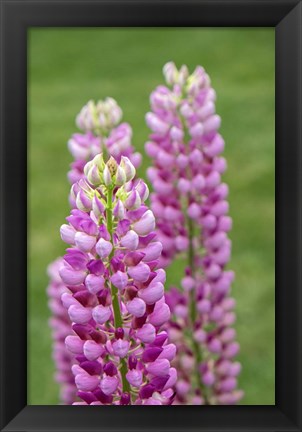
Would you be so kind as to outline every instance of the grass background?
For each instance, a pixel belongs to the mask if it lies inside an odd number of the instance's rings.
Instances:
[[[69,211],[67,200],[69,190],[66,174],[71,158],[67,150],[66,141],[75,130],[74,117],[88,100],[113,96],[124,110],[124,120],[130,122],[134,131],[133,143],[141,152],[149,134],[143,118],[149,107],[148,96],[155,86],[163,82],[161,71],[166,61],[173,60],[179,66],[184,62],[191,70],[198,64],[202,64],[210,75],[218,96],[217,111],[222,117],[221,132],[226,142],[225,156],[228,162],[228,170],[224,177],[230,188],[230,211],[234,221],[234,227],[231,236],[233,243],[233,254],[230,266],[237,273],[232,293],[237,300],[237,328],[241,351],[239,358],[243,365],[239,386],[245,390],[244,404],[274,404],[275,374],[274,340],[275,336],[274,317],[274,65],[274,33],[272,29],[176,29],[31,29],[28,36],[29,48],[28,74],[29,116],[29,249],[28,331],[29,335],[28,364],[28,404],[57,404],[58,389],[53,379],[50,332],[47,323],[49,315],[45,290],[47,283],[46,268],[49,262],[64,252],[64,246],[59,237],[59,228]],[[176,264],[168,270],[168,282],[178,283],[182,266]],[[142,177],[149,160],[145,157],[143,166],[138,172]]]

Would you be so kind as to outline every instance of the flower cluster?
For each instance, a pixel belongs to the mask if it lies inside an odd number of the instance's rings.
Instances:
[[[85,164],[102,151],[115,157],[119,162],[122,155],[127,156],[137,168],[141,162],[141,153],[134,153],[131,143],[132,129],[128,123],[119,123],[123,113],[114,99],[108,98],[103,101],[99,101],[96,105],[91,101],[83,107],[75,122],[83,130],[83,134],[77,133],[72,136],[68,142],[68,148],[74,159],[71,165],[71,169],[68,174],[69,182],[74,185],[69,200],[72,207],[76,208],[76,203],[72,197],[76,194],[75,189],[79,189],[76,183],[85,176],[83,171]],[[49,285],[47,289],[49,300],[49,307],[52,314],[50,325],[52,330],[53,348],[53,356],[56,367],[55,379],[61,385],[60,398],[63,404],[70,404],[75,400],[76,388],[71,368],[74,362],[74,356],[67,352],[64,341],[66,335],[70,333],[70,322],[68,314],[61,302],[61,295],[66,288],[57,271],[63,258],[59,258],[48,266]],[[107,119],[105,124],[103,118]],[[97,116],[93,113],[98,112]],[[93,123],[91,118],[95,119]]]
[[[70,322],[69,317],[61,301],[61,296],[68,290],[63,283],[59,274],[59,269],[63,264],[63,258],[59,258],[48,266],[47,272],[50,280],[47,290],[47,294],[49,299],[48,305],[52,315],[49,321],[49,324],[52,330],[53,348],[52,356],[56,366],[55,380],[60,384],[60,400],[65,404],[71,405],[76,397],[76,388],[74,382],[74,377],[71,369],[74,362],[74,355],[67,351],[65,347],[65,339],[70,333]]]
[[[71,246],[67,251],[59,273],[68,291],[63,293],[61,299],[72,323],[72,333],[66,337],[65,342],[68,350],[74,355],[77,362],[72,368],[79,396],[83,401],[75,404],[104,405],[164,405],[172,403],[174,395],[172,388],[176,382],[176,369],[170,366],[176,352],[175,344],[169,343],[168,334],[163,328],[170,318],[170,310],[165,301],[164,293],[165,271],[157,267],[162,248],[161,242],[155,241],[155,217],[145,204],[149,191],[143,180],[134,180],[135,168],[127,157],[122,156],[119,164],[112,156],[106,164],[101,153],[84,166],[85,177],[71,190],[75,207],[60,230],[62,239]]]
[[[122,110],[113,98],[107,98],[103,101],[101,100],[97,102],[89,101],[81,110],[76,119],[76,124],[83,132],[83,134],[79,133],[73,134],[68,143],[68,147],[75,161],[71,165],[71,169],[68,174],[69,182],[73,184],[83,177],[83,169],[87,161],[90,161],[95,156],[100,153],[112,155],[119,163],[122,155],[128,157],[136,168],[141,164],[141,154],[133,151],[133,147],[131,143],[132,135],[132,129],[128,123],[120,123],[122,116]]]
[[[232,326],[235,320],[234,308],[235,302],[229,295],[234,273],[225,269],[230,257],[231,249],[231,242],[227,234],[233,223],[228,215],[229,205],[227,200],[228,188],[221,180],[221,174],[226,170],[226,161],[220,155],[224,148],[224,140],[218,132],[221,118],[215,113],[215,92],[211,86],[209,77],[200,65],[190,76],[186,65],[177,70],[173,63],[167,63],[164,68],[164,75],[168,86],[158,86],[150,98],[152,112],[146,114],[146,121],[152,133],[145,147],[147,153],[155,163],[147,171],[154,190],[151,196],[151,207],[157,220],[157,239],[163,243],[163,251],[160,263],[164,267],[169,265],[179,255],[185,253],[188,257],[188,266],[181,282],[181,289],[173,288],[166,294],[166,300],[169,305],[173,316],[169,328],[171,339],[177,344],[178,352],[176,366],[179,377],[176,387],[178,404],[233,404],[242,398],[242,391],[236,390],[237,380],[241,365],[233,360],[239,350],[239,345],[235,340],[236,334]]]

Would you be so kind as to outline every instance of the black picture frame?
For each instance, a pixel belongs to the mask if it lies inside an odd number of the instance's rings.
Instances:
[[[177,431],[183,430],[214,431],[301,431],[301,370],[301,230],[301,137],[302,93],[301,38],[302,8],[300,0],[218,0],[162,1],[40,0],[1,0],[1,144],[0,148],[1,174],[1,258],[0,262],[1,288],[1,379],[1,431],[136,431],[140,430]],[[276,278],[276,406],[236,406],[196,407],[192,406],[162,407],[120,407],[117,414],[114,407],[31,406],[27,406],[27,295],[26,291],[27,267],[27,29],[38,26],[59,27],[113,26],[134,27],[180,26],[275,27],[276,47]]]

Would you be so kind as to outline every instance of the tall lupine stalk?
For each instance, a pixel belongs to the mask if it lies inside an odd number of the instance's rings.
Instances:
[[[68,174],[69,181],[72,185],[84,177],[83,169],[86,163],[102,151],[104,154],[112,155],[119,161],[123,155],[129,158],[136,168],[141,164],[141,155],[134,152],[131,144],[132,130],[128,123],[120,123],[122,116],[122,111],[113,98],[107,98],[103,101],[94,102],[90,101],[85,105],[77,116],[76,123],[83,133],[74,133],[68,142],[68,147],[74,159]],[[53,348],[53,357],[56,367],[55,379],[60,385],[60,399],[63,404],[70,404],[74,402],[77,391],[74,381],[74,376],[71,369],[75,361],[74,356],[65,349],[65,338],[70,332],[70,322],[68,314],[61,301],[61,295],[68,290],[62,282],[58,272],[59,267],[62,266],[63,258],[59,258],[48,266],[49,284],[47,290],[49,301],[49,307],[52,313],[49,323],[52,330]],[[75,208],[76,204],[73,198],[75,190],[69,198],[71,207]]]
[[[155,217],[144,203],[149,193],[147,186],[142,180],[134,180],[135,168],[127,157],[122,156],[120,164],[112,157],[105,163],[102,155],[98,155],[84,166],[85,177],[70,191],[76,207],[67,218],[68,223],[61,227],[61,238],[72,247],[68,249],[59,273],[69,292],[62,295],[62,302],[71,320],[73,332],[66,339],[67,350],[76,355],[77,364],[72,367],[79,396],[83,401],[74,404],[103,405],[162,405],[171,404],[174,396],[172,388],[176,381],[176,371],[169,363],[175,357],[176,347],[168,341],[168,335],[162,328],[170,318],[170,310],[164,299],[165,271],[157,267],[162,248],[161,242],[155,241]]]
[[[154,165],[147,171],[154,190],[151,196],[151,207],[157,220],[157,238],[164,246],[160,265],[167,266],[177,257],[186,255],[187,266],[179,288],[172,287],[166,295],[166,300],[172,312],[172,318],[169,325],[169,334],[178,347],[177,359],[174,364],[178,372],[179,378],[176,387],[178,404],[234,404],[242,398],[242,391],[237,390],[237,376],[240,372],[241,365],[233,360],[239,350],[239,345],[235,340],[236,334],[232,326],[235,320],[234,307],[236,302],[230,296],[231,284],[234,278],[234,272],[225,269],[231,254],[231,242],[226,234],[232,227],[232,220],[228,215],[229,205],[227,200],[228,186],[221,182],[221,174],[226,170],[226,161],[220,154],[224,148],[224,140],[217,131],[220,125],[220,117],[215,114],[215,92],[210,85],[210,79],[202,67],[198,66],[190,76],[187,67],[183,66],[178,71],[173,63],[167,63],[164,68],[164,75],[168,86],[159,86],[151,95],[151,111],[146,116],[147,123],[152,132],[149,142],[145,146],[147,154],[153,159]]]

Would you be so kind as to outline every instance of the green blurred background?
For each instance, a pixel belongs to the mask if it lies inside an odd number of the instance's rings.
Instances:
[[[228,162],[228,171],[223,177],[230,187],[230,211],[234,221],[234,227],[231,236],[233,243],[233,256],[229,267],[236,271],[236,280],[233,286],[233,294],[237,301],[237,328],[241,351],[239,358],[243,365],[239,386],[246,392],[242,404],[275,404],[275,372],[274,233],[274,31],[270,29],[184,28],[162,29],[119,29],[115,28],[75,29],[35,29],[29,30],[28,88],[29,128],[29,233],[28,348],[28,404],[57,404],[58,387],[53,379],[54,367],[51,358],[51,339],[47,322],[49,315],[45,291],[47,284],[46,268],[49,262],[64,252],[64,246],[59,235],[59,229],[69,211],[67,199],[69,188],[66,175],[71,158],[66,145],[68,138],[76,131],[74,117],[89,99],[99,99],[110,95],[117,100],[124,112],[124,119],[132,125],[134,132],[133,144],[141,152],[149,134],[143,117],[149,108],[149,95],[156,85],[163,83],[162,66],[171,59],[179,66],[184,63],[192,70],[198,64],[203,65],[211,77],[213,86],[217,92],[217,111],[222,117],[221,132],[226,142],[225,156]],[[176,264],[168,270],[168,282],[178,283],[182,267]],[[139,172],[139,176],[145,176],[145,169],[149,162],[146,156]]]

